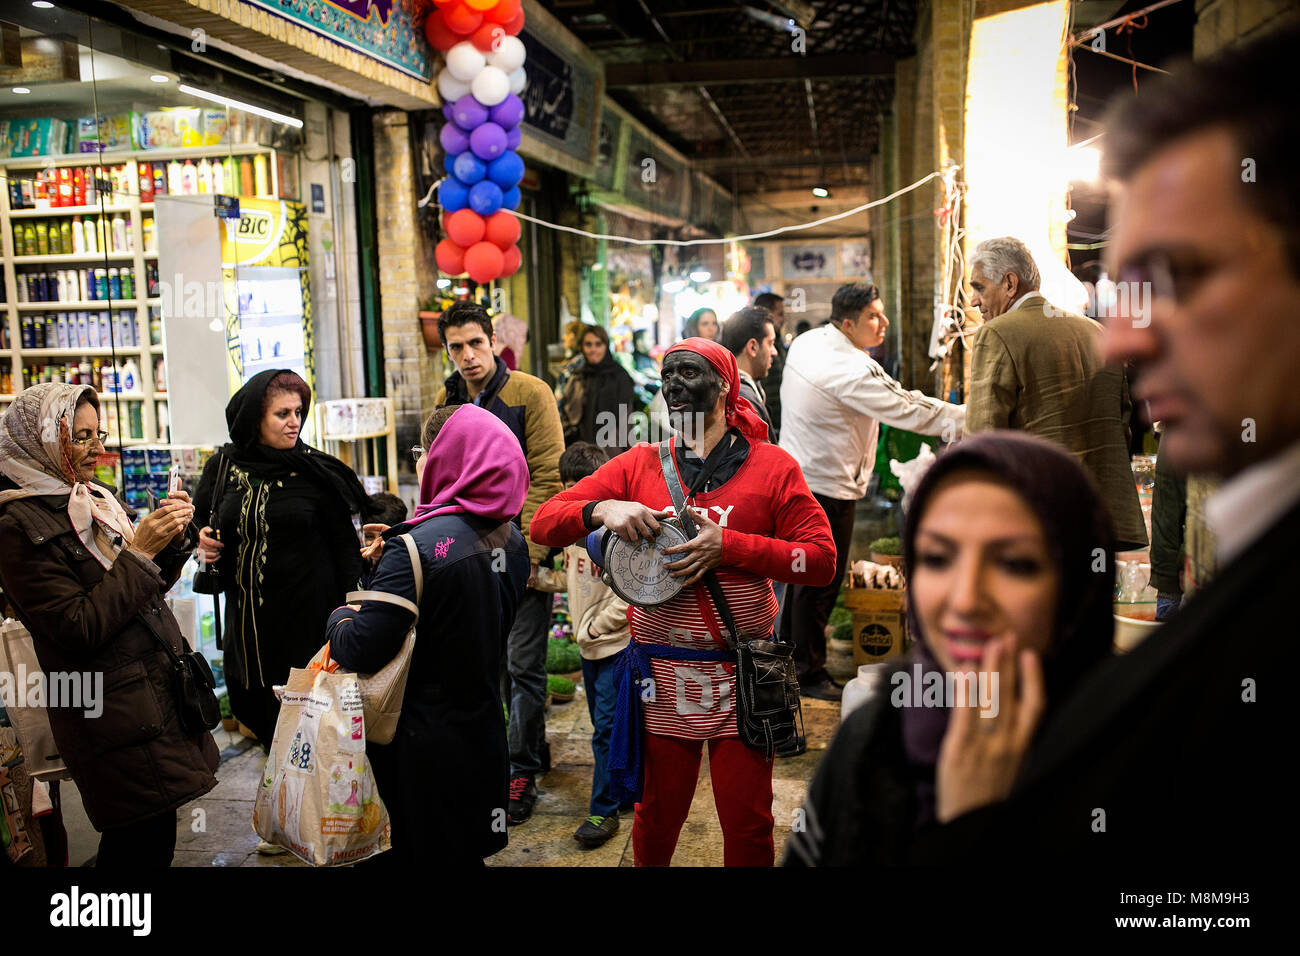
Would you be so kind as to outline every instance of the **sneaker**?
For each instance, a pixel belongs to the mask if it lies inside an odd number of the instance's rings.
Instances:
[[[285,848],[268,842],[262,839],[258,844],[256,850],[260,854],[269,856],[280,855],[287,852]]]
[[[591,815],[581,824],[574,834],[574,839],[588,848],[596,848],[610,839],[619,830],[619,817],[615,814],[610,816]]]
[[[515,825],[522,824],[531,816],[538,794],[535,782],[531,776],[522,775],[511,778],[509,786],[509,799],[507,811],[507,821],[509,825]]]
[[[800,695],[819,700],[837,702],[841,701],[843,688],[827,677],[816,684],[800,685]]]

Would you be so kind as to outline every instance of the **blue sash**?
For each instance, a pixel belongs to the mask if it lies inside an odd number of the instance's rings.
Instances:
[[[613,660],[616,689],[615,712],[612,726],[608,761],[611,795],[620,805],[640,800],[643,780],[643,761],[641,736],[644,724],[642,704],[644,691],[649,691],[653,685],[643,685],[643,680],[652,677],[651,658],[706,662],[737,662],[736,653],[723,650],[698,650],[667,645],[642,643],[632,640]]]

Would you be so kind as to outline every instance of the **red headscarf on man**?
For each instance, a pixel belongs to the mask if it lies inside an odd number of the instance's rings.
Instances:
[[[768,426],[757,414],[748,400],[739,395],[739,375],[735,357],[729,350],[717,343],[700,337],[692,337],[676,344],[665,351],[665,356],[677,351],[689,351],[704,357],[729,386],[725,408],[725,419],[728,426],[737,428],[743,436],[752,441],[768,441]]]

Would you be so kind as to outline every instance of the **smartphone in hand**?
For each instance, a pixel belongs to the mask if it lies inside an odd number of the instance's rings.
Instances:
[[[182,474],[180,465],[174,465],[169,469],[168,476],[168,494],[177,491],[182,490]]]

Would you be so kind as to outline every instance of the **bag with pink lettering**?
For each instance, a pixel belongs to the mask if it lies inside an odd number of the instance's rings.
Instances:
[[[314,867],[354,864],[391,848],[390,820],[379,795],[365,751],[365,720],[357,675],[318,668],[292,669],[283,691],[280,712],[253,810],[253,828],[264,841],[283,847]]]

